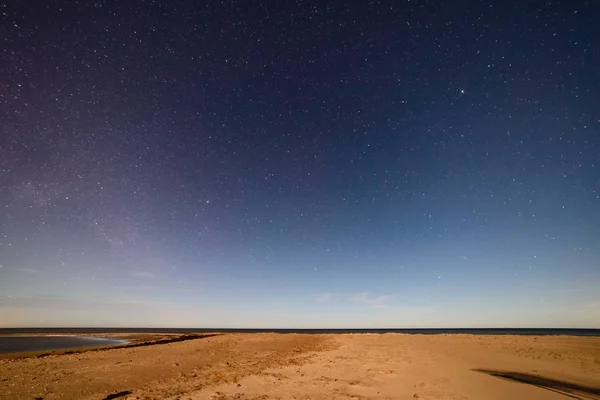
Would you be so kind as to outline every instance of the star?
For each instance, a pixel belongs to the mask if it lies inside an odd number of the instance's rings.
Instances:
[[[264,325],[306,324],[316,327],[330,322],[318,308],[298,301],[320,292],[361,293],[407,299],[415,306],[446,312],[450,304],[477,304],[472,320],[507,326],[527,320],[564,326],[597,326],[593,313],[565,311],[591,309],[598,300],[600,224],[598,184],[598,84],[592,59],[600,50],[593,38],[600,36],[591,2],[548,2],[542,7],[527,1],[505,2],[491,8],[477,0],[459,2],[396,2],[390,9],[381,2],[281,2],[280,8],[257,7],[250,2],[197,2],[183,0],[168,8],[156,2],[100,2],[91,10],[83,1],[66,8],[55,2],[15,2],[3,13],[2,49],[7,61],[0,63],[0,256],[0,290],[22,298],[28,312],[13,316],[12,323],[26,324],[161,325],[207,325],[223,323],[216,315],[232,315],[231,324],[245,323],[246,310],[255,310]],[[380,324],[436,325],[435,313],[414,317],[382,314]],[[576,295],[557,299],[563,306],[514,301],[566,293],[565,286],[582,288]],[[335,320],[346,327],[355,323],[353,306],[341,300]],[[278,314],[265,307],[265,298],[286,302],[286,313]],[[134,300],[120,306],[106,296],[113,288]],[[462,324],[465,315],[444,316],[448,324]],[[61,298],[54,309],[43,296]],[[543,289],[535,276],[545,276]],[[61,21],[62,30],[47,21]],[[510,292],[510,299],[495,295]]]

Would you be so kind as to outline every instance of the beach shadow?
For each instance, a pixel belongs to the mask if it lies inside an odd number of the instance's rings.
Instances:
[[[547,390],[562,394],[569,397],[580,400],[587,400],[591,399],[600,400],[600,388],[587,386],[575,383],[548,378],[537,375],[517,372],[481,369],[473,369],[476,371],[500,378],[520,383],[532,385]]]
[[[125,390],[127,391],[123,391],[113,394],[112,394],[102,399],[103,400],[111,400],[126,396],[132,393],[132,391],[130,390]]]

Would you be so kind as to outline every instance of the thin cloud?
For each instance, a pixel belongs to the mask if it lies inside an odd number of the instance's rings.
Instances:
[[[392,300],[394,296],[388,295],[383,295],[374,297],[370,296],[368,292],[361,292],[363,293],[358,293],[350,297],[350,301],[352,302],[366,305],[377,306],[381,307]]]
[[[3,267],[0,264],[0,272],[4,271],[5,272],[12,272],[26,274],[37,274],[43,271],[37,269],[22,267],[13,268],[9,268]]]
[[[321,303],[330,301],[333,297],[333,293],[327,292],[319,294],[315,297],[315,301]]]
[[[158,276],[155,274],[151,272],[145,271],[135,271],[131,272],[131,275],[138,278],[147,279],[158,279]]]
[[[378,309],[392,309],[392,306],[388,304],[375,304],[372,306]]]

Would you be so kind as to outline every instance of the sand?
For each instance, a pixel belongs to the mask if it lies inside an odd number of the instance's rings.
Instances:
[[[0,399],[208,399],[212,400],[281,399],[511,399],[600,399],[600,337],[538,336],[409,335],[403,334],[345,334],[315,335],[262,333],[258,334],[218,334],[192,338],[188,337],[151,338],[163,342],[132,347],[44,355],[8,356],[0,359]]]

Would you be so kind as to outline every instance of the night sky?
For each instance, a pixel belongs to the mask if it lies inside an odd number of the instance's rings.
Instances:
[[[0,326],[352,327],[600,327],[600,3],[593,1],[297,1],[11,1],[0,4]]]

